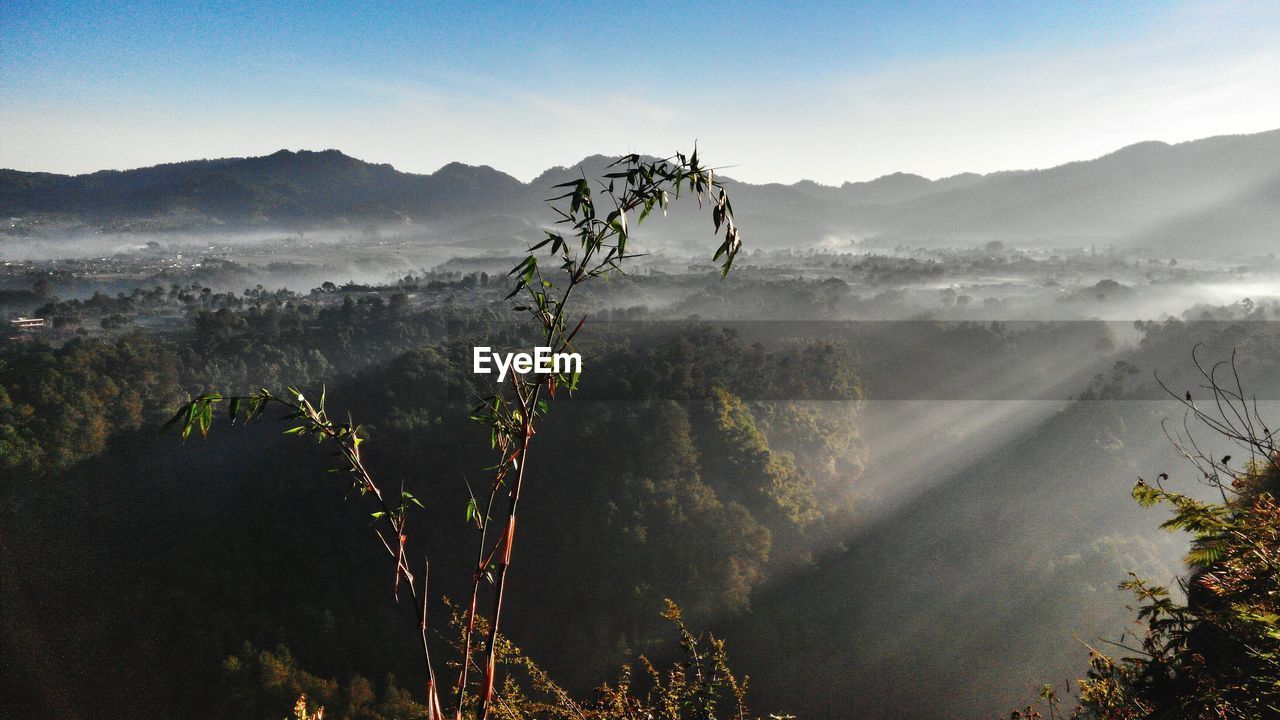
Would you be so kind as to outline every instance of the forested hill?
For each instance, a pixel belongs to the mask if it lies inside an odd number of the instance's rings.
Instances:
[[[1027,244],[1078,245],[1080,241],[1143,245],[1171,253],[1203,253],[1205,245],[1236,256],[1268,252],[1280,221],[1280,129],[1251,135],[1221,136],[1172,145],[1158,142],[1139,143],[1098,158],[1047,169],[959,175],[937,180],[901,173],[835,187],[804,181],[790,185],[729,182],[743,227],[752,227],[754,247],[802,246],[822,241],[873,238],[911,244],[942,244],[999,239]],[[390,165],[366,163],[337,151],[281,151],[262,157],[192,161],[124,171],[103,171],[79,176],[0,170],[0,216],[54,218],[105,230],[309,229],[318,227],[450,223],[464,240],[528,231],[555,183],[580,173],[596,177],[608,158],[594,155],[569,168],[552,168],[527,184],[490,167],[452,163],[428,175],[399,172]],[[8,228],[10,234],[31,230],[21,222]],[[668,230],[684,228],[683,211]]]
[[[496,211],[524,199],[529,189],[516,179],[488,167],[473,167],[454,162],[427,176],[400,172],[389,165],[367,163],[331,149],[317,152],[281,150],[269,156],[191,161],[123,171],[107,170],[75,176],[0,170],[0,206],[5,214],[47,213],[74,216],[91,223],[138,221],[172,213],[234,225],[269,225],[274,223],[329,222],[342,218],[388,221]]]

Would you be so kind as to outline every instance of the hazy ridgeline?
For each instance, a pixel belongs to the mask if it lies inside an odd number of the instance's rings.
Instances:
[[[813,718],[986,717],[1027,701],[1045,684],[1083,673],[1088,643],[1132,629],[1120,583],[1129,571],[1166,583],[1182,573],[1186,539],[1157,529],[1164,516],[1130,501],[1133,480],[1167,471],[1177,487],[1205,493],[1164,436],[1161,421],[1182,416],[1156,376],[1177,394],[1200,383],[1192,357],[1235,360],[1263,415],[1280,412],[1280,291],[1262,237],[1275,237],[1274,214],[1238,211],[1273,192],[1275,133],[1168,147],[1136,146],[1099,160],[1045,171],[930,181],[899,177],[848,187],[733,187],[748,245],[728,279],[686,257],[683,211],[640,241],[654,251],[629,274],[584,289],[583,388],[541,427],[535,467],[506,632],[557,677],[583,694],[638,653],[665,658],[678,652],[659,615],[664,597],[678,601],[692,623],[726,637],[758,710]],[[3,191],[3,206],[58,228],[6,239],[0,301],[8,314],[47,317],[53,327],[0,345],[0,471],[2,475],[4,704],[25,717],[283,717],[298,668],[335,683],[355,717],[375,717],[418,681],[412,629],[390,600],[366,518],[326,471],[332,461],[267,422],[184,443],[154,430],[191,392],[297,385],[368,425],[371,469],[424,499],[427,518],[412,543],[437,548],[436,592],[462,598],[470,556],[454,550],[469,490],[489,461],[486,432],[464,421],[492,378],[469,373],[471,346],[526,347],[532,339],[510,322],[507,272],[540,214],[537,201],[563,168],[526,187],[491,170],[449,166],[435,182],[322,153],[302,157],[314,173],[337,164],[373,181],[343,207],[314,187],[287,198],[250,194],[252,207],[307,229],[243,228],[221,235],[191,229],[214,215],[240,219],[242,194],[176,223],[162,192],[146,210],[158,227],[123,236],[115,203],[129,204],[129,182],[55,178]],[[1163,180],[1162,192],[1114,194],[1106,174],[1125,162]],[[1240,226],[1209,255],[1191,251],[1218,213],[1237,214]],[[181,193],[187,168],[170,165],[129,181]],[[108,233],[83,253],[65,248],[89,225]],[[1057,201],[1059,182],[1093,186],[1089,197]],[[412,212],[441,220],[394,227],[385,215]],[[271,169],[271,156],[238,180],[247,188]],[[70,221],[67,202],[106,187]],[[453,197],[461,175],[489,190]],[[1204,201],[1170,208],[1180,192]]]

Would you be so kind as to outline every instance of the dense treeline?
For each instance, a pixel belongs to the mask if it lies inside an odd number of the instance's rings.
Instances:
[[[212,680],[229,655],[260,665],[299,657],[307,671],[356,683],[413,668],[412,648],[396,645],[400,620],[382,599],[376,556],[369,556],[363,523],[326,472],[327,462],[266,425],[183,447],[153,432],[189,388],[272,385],[301,377],[308,388],[328,381],[330,403],[369,421],[374,469],[429,500],[427,529],[415,540],[442,549],[439,577],[466,577],[464,555],[457,552],[469,482],[487,462],[481,430],[460,422],[481,390],[458,351],[473,344],[456,333],[484,332],[484,342],[505,342],[510,331],[473,312],[465,324],[442,312],[401,313],[383,304],[347,299],[317,311],[311,324],[274,305],[196,312],[188,334],[166,337],[135,331],[108,338],[75,338],[58,347],[22,342],[6,347],[0,371],[6,554],[5,621],[5,636],[28,655],[9,691],[37,715],[96,700],[118,714],[217,713],[246,705],[243,675],[227,672],[237,691]],[[588,688],[619,660],[637,651],[666,653],[660,601],[674,596],[694,618],[747,610],[752,590],[778,569],[806,562],[854,511],[853,495],[832,489],[838,479],[856,476],[862,462],[856,427],[857,379],[849,351],[824,341],[747,348],[731,334],[696,328],[662,328],[640,354],[627,338],[610,338],[593,352],[592,376],[631,378],[630,400],[592,399],[591,383],[545,427],[539,450],[550,458],[526,520],[538,540],[526,546],[529,575],[521,578],[512,617],[522,642],[573,686]],[[831,389],[807,384],[836,381],[849,401],[833,412],[797,402],[745,402],[740,398],[765,378],[789,395],[831,397]],[[377,680],[372,692],[396,699],[398,684]],[[274,654],[264,655],[245,656],[245,641]],[[712,349],[736,362],[717,363]],[[463,588],[441,588],[456,598]]]
[[[1062,625],[1038,625],[1038,617],[1077,617],[1089,627],[1111,627],[1124,618],[1123,600],[1111,589],[1127,570],[1165,572],[1168,553],[1143,534],[1107,535],[1117,478],[1148,472],[1162,410],[1126,400],[1155,397],[1152,374],[1203,340],[1219,355],[1239,347],[1241,372],[1263,391],[1276,376],[1277,334],[1265,323],[1142,323],[1135,352],[1120,353],[1106,324],[913,323],[897,344],[827,325],[799,326],[765,343],[750,326],[600,322],[585,350],[591,371],[576,398],[556,409],[539,437],[538,493],[529,498],[522,563],[510,617],[521,644],[572,688],[587,689],[625,656],[674,652],[658,611],[665,596],[677,599],[694,620],[728,628],[766,706],[819,713],[861,697],[870,716],[902,707],[945,708],[991,691],[983,676],[1023,672],[1047,650],[1068,659],[1073,642]],[[12,705],[35,715],[66,715],[92,706],[117,715],[279,716],[294,690],[324,694],[356,717],[389,717],[411,696],[414,650],[386,593],[364,516],[326,474],[330,460],[265,424],[182,445],[153,431],[188,391],[298,384],[310,390],[327,383],[331,404],[368,423],[373,469],[428,501],[428,520],[412,542],[439,547],[441,593],[457,598],[465,589],[444,584],[466,575],[466,561],[447,567],[472,484],[488,461],[483,430],[462,423],[485,378],[469,373],[470,345],[517,346],[521,338],[498,319],[502,305],[411,304],[333,288],[318,302],[266,293],[229,300],[195,291],[182,327],[160,334],[128,329],[56,344],[12,343],[0,354],[0,454],[5,538],[3,635],[19,658],[3,689]],[[1051,371],[1058,347],[1087,345],[1122,356],[1088,386],[1081,402],[1017,437],[1007,461],[963,470],[959,480],[870,525],[861,513],[865,456],[858,398],[867,394],[946,396],[947,384],[904,387],[901,380],[947,364],[997,368],[1029,356]],[[1042,540],[1044,513],[1069,512],[1079,519],[1068,536],[1048,540],[1082,548],[1056,558],[1027,553],[1026,542]],[[974,629],[999,626],[1042,646],[993,647]],[[904,651],[928,632],[950,634],[923,666]],[[992,528],[983,538],[937,538],[936,530],[961,522]],[[993,574],[946,565],[957,554],[996,562]],[[994,608],[984,577],[1015,578]],[[967,691],[930,697],[936,677]],[[874,666],[883,672],[851,676],[838,668]],[[1070,367],[1086,381],[1093,364]],[[782,648],[794,662],[770,664]],[[927,454],[927,437],[906,448]],[[1088,494],[1066,479],[1088,478]],[[928,578],[907,588],[901,578]]]

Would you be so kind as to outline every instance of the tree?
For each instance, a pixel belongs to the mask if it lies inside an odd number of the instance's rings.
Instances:
[[[726,276],[741,246],[729,199],[711,169],[701,165],[697,151],[651,162],[633,154],[614,162],[595,186],[584,177],[555,186],[564,192],[550,201],[558,218],[555,230],[550,230],[509,273],[516,283],[506,299],[519,299],[514,311],[529,317],[543,345],[557,352],[570,351],[587,318],[583,317],[570,329],[569,301],[579,284],[619,272],[635,254],[628,251],[632,224],[640,224],[656,207],[665,213],[672,196],[686,191],[710,207],[714,228],[723,238],[714,255]],[[489,469],[491,482],[484,502],[473,494],[465,514],[478,533],[476,563],[470,598],[463,615],[458,681],[454,689],[454,715],[460,719],[474,702],[476,717],[487,720],[494,704],[503,604],[529,450],[539,417],[545,415],[558,389],[571,393],[578,386],[581,368],[542,374],[511,374],[509,386],[479,402],[471,419],[488,427],[496,462]],[[265,389],[245,395],[227,396],[217,392],[204,393],[181,408],[171,420],[186,438],[197,430],[204,436],[212,425],[215,406],[225,401],[231,421],[250,422],[273,406],[282,407],[297,424],[286,431],[336,446],[353,490],[376,501],[374,533],[394,564],[393,589],[398,598],[403,588],[419,621],[424,669],[427,680],[427,715],[434,720],[444,715],[428,632],[428,564],[411,563],[407,547],[407,525],[410,509],[423,503],[402,487],[397,491],[380,486],[367,469],[360,449],[367,436],[359,424],[334,420],[326,410],[323,390],[315,403],[292,386],[284,395]],[[482,615],[478,603],[486,582],[491,588],[491,608]],[[483,673],[476,692],[469,698],[473,665]],[[539,264],[539,251],[553,260],[549,271]],[[355,310],[347,296],[343,311]]]
[[[1132,495],[1142,506],[1168,505],[1173,514],[1161,527],[1191,534],[1191,549],[1186,557],[1190,575],[1180,583],[1181,601],[1167,588],[1133,576],[1121,585],[1138,599],[1137,618],[1144,630],[1138,647],[1112,643],[1130,654],[1117,658],[1091,647],[1088,674],[1078,682],[1079,704],[1072,717],[1110,720],[1280,717],[1280,501],[1280,449],[1254,398],[1246,396],[1233,357],[1206,368],[1196,357],[1195,364],[1204,382],[1197,391],[1208,394],[1207,401],[1197,401],[1191,391],[1174,396],[1187,410],[1181,429],[1170,433],[1171,440],[1219,501],[1206,501],[1168,488],[1169,475],[1161,473],[1152,483],[1139,478]],[[1207,430],[1239,449],[1220,458],[1207,451],[1192,429]],[[1061,700],[1048,688],[1043,696],[1054,716]],[[1013,717],[1031,717],[1036,711],[1030,707]]]

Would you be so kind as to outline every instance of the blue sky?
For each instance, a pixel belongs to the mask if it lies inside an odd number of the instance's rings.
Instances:
[[[72,173],[194,158],[265,154],[281,148],[338,148],[358,157],[424,173],[452,160],[492,165],[524,179],[592,153],[666,152],[698,142],[707,156],[744,180],[788,182],[805,178],[833,184],[903,170],[934,177],[962,172],[1045,166],[1098,155],[1144,138],[1170,141],[1280,127],[1279,3],[1241,2],[1013,3],[1009,2],[677,3],[199,3],[0,2],[0,167]]]

